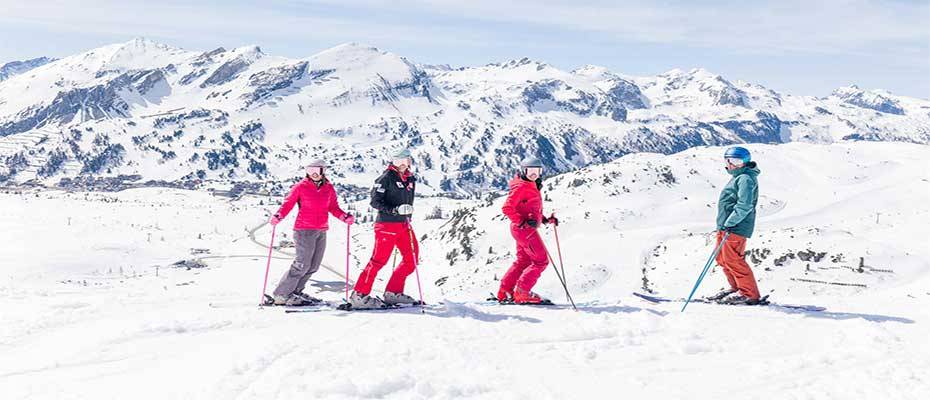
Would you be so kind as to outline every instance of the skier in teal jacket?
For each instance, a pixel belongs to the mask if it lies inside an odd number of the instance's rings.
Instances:
[[[757,178],[760,173],[748,150],[742,147],[730,147],[725,153],[726,170],[732,177],[720,193],[716,222],[717,228],[717,244],[729,233],[716,259],[717,264],[721,266],[728,280],[729,287],[708,299],[735,304],[757,304],[760,300],[760,294],[752,271],[744,258],[747,239],[752,236],[754,230],[758,195],[758,183]]]

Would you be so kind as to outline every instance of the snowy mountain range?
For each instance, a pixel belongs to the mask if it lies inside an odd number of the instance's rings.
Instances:
[[[132,176],[134,180],[154,180],[197,184],[207,180],[256,182],[294,178],[310,158],[325,157],[342,184],[367,187],[391,151],[410,145],[426,192],[470,193],[503,187],[520,159],[528,155],[538,155],[552,172],[564,172],[617,159],[622,155],[639,152],[675,153],[696,146],[747,143],[894,141],[930,144],[930,101],[846,86],[823,98],[783,94],[753,83],[733,82],[703,69],[675,70],[653,77],[630,77],[592,65],[568,72],[527,58],[483,66],[457,68],[419,64],[401,56],[359,44],[344,44],[300,60],[271,56],[255,46],[199,52],[184,50],[140,38],[56,60],[40,59],[4,65],[0,88],[0,181],[58,184],[63,178]]]

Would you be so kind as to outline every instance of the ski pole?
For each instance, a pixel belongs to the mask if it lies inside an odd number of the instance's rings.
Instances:
[[[685,303],[682,308],[681,312],[684,312],[687,306],[690,302],[694,294],[708,271],[712,263],[715,259],[731,232],[726,232],[726,233],[715,248],[712,254],[708,260],[703,270],[689,295]]]
[[[565,291],[567,298],[571,304],[574,310],[577,311],[577,308],[568,290],[564,280],[562,276],[559,272],[556,264],[548,250],[549,249],[545,249],[548,258],[553,266],[552,269],[557,275],[562,286]]]
[[[554,261],[547,251],[547,255],[550,261],[553,265],[552,270],[557,274],[558,278],[564,289],[566,293],[566,295],[574,310],[577,311],[577,308],[570,295],[562,277],[559,273]]]
[[[350,263],[350,245],[351,237],[350,235],[351,225],[346,224],[347,232],[346,255],[346,261],[345,284],[345,300],[347,304],[349,301],[349,285]]]
[[[266,270],[264,278],[263,288],[260,300],[259,307],[263,306],[265,302],[265,293],[266,293],[268,277],[270,269],[270,265],[272,256],[273,246],[276,230],[276,225],[272,225],[272,231],[271,240],[269,246],[268,260],[266,266]]]
[[[564,284],[565,284],[567,288],[567,275],[564,270],[564,263],[561,252],[559,239],[557,225],[553,225],[553,229],[557,247],[557,252],[559,259]]]
[[[411,226],[408,222],[408,231],[410,238],[411,246],[411,250],[414,254],[414,267],[418,288],[419,295],[421,306],[425,305],[423,298],[422,288],[420,279],[418,271],[418,261],[419,253],[415,244],[415,234]]]

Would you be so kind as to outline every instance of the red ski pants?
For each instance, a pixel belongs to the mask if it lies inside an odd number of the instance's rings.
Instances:
[[[531,291],[544,270],[548,264],[548,254],[539,232],[535,229],[529,228],[522,228],[512,224],[511,233],[516,242],[516,251],[517,257],[515,261],[501,279],[501,288],[512,293],[516,286],[523,291]]]
[[[731,233],[726,240],[716,258],[717,264],[721,266],[728,280],[730,287],[738,290],[740,294],[749,298],[756,299],[760,298],[760,294],[752,271],[750,267],[746,262],[744,258],[747,239],[745,237]],[[726,232],[718,231],[716,244],[719,244]]]
[[[397,293],[403,293],[406,279],[416,269],[416,257],[419,253],[418,243],[409,224],[400,222],[375,223],[375,245],[370,260],[356,282],[354,290],[362,294],[369,294],[379,271],[389,260],[392,252],[396,246],[399,251],[403,260],[395,268],[386,286],[386,291]]]

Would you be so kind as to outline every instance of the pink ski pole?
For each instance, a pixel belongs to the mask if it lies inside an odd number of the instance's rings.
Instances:
[[[418,261],[419,253],[415,244],[415,234],[412,228],[412,225],[408,225],[411,244],[411,249],[414,253],[414,266],[417,282],[419,294],[420,302],[421,306],[426,304],[424,303],[422,290],[421,283],[418,271]]]
[[[267,261],[262,293],[261,296],[259,306],[263,306],[265,303],[265,297],[267,286],[268,277],[270,269],[270,265],[272,256],[273,246],[275,235],[276,229],[276,225],[272,225],[272,230],[271,241],[269,245],[268,261]]]
[[[351,225],[347,225],[347,233],[346,256],[346,261],[345,284],[345,300],[347,304],[349,301],[349,285],[350,263],[350,242],[351,238],[350,233]]]
[[[564,284],[567,286],[567,279],[566,275],[564,271],[564,263],[561,252],[557,225],[553,225],[553,229],[557,247],[557,252],[559,259]]]

